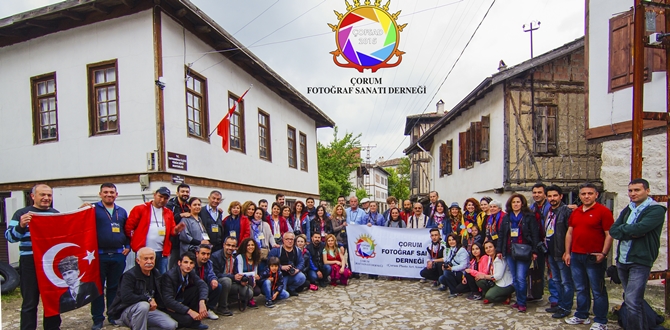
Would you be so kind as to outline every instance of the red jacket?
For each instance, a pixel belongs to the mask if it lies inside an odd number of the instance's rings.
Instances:
[[[152,215],[152,201],[133,207],[126,221],[124,229],[125,233],[130,239],[130,245],[132,250],[136,252],[141,248],[146,246],[146,240]],[[170,237],[176,235],[175,231],[175,224],[173,214],[168,208],[163,207],[163,218],[166,229],[166,233],[163,245],[163,256],[167,257],[170,255],[171,247]]]
[[[287,232],[288,232],[288,220],[281,216],[279,216],[279,220],[280,234],[282,235]],[[266,219],[268,224],[270,225],[270,228],[274,236],[274,228],[272,224],[273,220],[272,215],[268,215]]]
[[[241,214],[240,219],[240,237],[237,238],[237,242],[238,246],[239,247],[244,239],[252,237],[251,236],[251,223],[247,217]],[[222,227],[226,226],[225,225],[225,223],[230,217],[230,215],[225,217],[222,221]]]

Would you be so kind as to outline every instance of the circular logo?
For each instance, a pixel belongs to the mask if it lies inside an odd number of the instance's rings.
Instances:
[[[375,248],[375,243],[373,239],[367,235],[363,235],[358,238],[356,244],[356,255],[362,258],[367,259],[376,257]]]

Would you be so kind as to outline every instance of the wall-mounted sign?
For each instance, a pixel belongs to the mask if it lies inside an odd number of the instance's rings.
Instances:
[[[172,183],[175,184],[180,184],[184,183],[185,179],[184,176],[178,175],[172,175]]]
[[[172,169],[187,171],[187,157],[186,155],[170,152],[168,152],[168,167]]]

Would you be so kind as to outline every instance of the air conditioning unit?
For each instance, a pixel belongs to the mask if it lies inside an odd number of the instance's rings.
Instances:
[[[154,152],[148,152],[147,155],[147,171],[157,171],[157,169],[158,155],[156,151],[152,151]]]

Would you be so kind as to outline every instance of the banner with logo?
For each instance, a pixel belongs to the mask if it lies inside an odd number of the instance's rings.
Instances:
[[[398,277],[413,278],[420,278],[419,272],[425,267],[427,259],[427,247],[430,241],[429,228],[419,229],[393,228],[380,226],[350,225],[346,228],[352,272]]]
[[[44,308],[44,315],[48,317],[76,309],[86,305],[101,294],[99,270],[95,212],[93,207],[87,207],[72,212],[56,214],[50,214],[42,213],[33,215],[29,225],[33,247],[34,258],[39,290]]]

